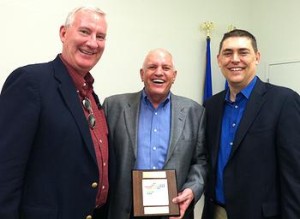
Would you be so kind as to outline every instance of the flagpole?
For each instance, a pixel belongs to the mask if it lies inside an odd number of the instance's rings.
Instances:
[[[230,24],[227,29],[228,29],[228,33],[229,32],[236,29],[236,27],[234,25]]]
[[[205,21],[207,22],[203,22],[201,26],[202,30],[206,31],[206,36],[210,38],[211,37],[211,33],[214,28],[214,23],[210,21]]]
[[[212,96],[212,85],[211,66],[211,57],[210,46],[211,32],[214,28],[214,26],[213,22],[205,22],[202,24],[202,28],[205,32],[206,30],[206,65],[204,82],[203,97],[203,102],[205,101]]]

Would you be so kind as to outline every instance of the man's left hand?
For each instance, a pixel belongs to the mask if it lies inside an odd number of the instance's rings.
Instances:
[[[173,198],[172,202],[176,204],[179,204],[180,214],[180,216],[178,217],[169,217],[169,219],[179,219],[183,218],[184,215],[186,210],[187,209],[194,198],[194,195],[191,189],[187,188],[182,191],[183,192],[178,193],[178,196],[174,198]]]

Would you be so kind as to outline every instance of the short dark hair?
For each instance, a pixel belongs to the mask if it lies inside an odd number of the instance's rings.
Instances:
[[[222,48],[223,43],[227,38],[234,37],[245,37],[250,39],[251,41],[252,46],[255,52],[259,51],[258,50],[256,38],[255,39],[254,35],[249,32],[245,30],[239,29],[235,29],[233,30],[228,32],[224,34],[219,46],[219,54]]]

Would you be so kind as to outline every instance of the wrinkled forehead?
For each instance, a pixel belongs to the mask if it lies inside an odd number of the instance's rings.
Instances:
[[[168,65],[172,67],[173,67],[173,60],[171,54],[168,53],[160,50],[156,51],[153,51],[149,53],[146,57],[144,62],[144,66],[149,65],[154,65],[152,64],[159,65]]]

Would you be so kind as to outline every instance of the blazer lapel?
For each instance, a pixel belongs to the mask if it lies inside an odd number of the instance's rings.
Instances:
[[[125,108],[124,113],[125,125],[128,132],[128,138],[130,139],[131,143],[132,147],[133,145],[134,156],[137,157],[137,135],[138,119],[140,104],[141,92],[138,92],[130,102],[129,100],[128,106]]]
[[[180,104],[180,103],[175,95],[171,94],[171,130],[169,147],[166,160],[165,163],[167,163],[170,158],[181,135],[186,118],[186,111],[184,110],[184,106]]]
[[[73,84],[72,80],[67,71],[65,67],[59,57],[58,57],[53,61],[54,71],[54,75],[60,83],[59,84],[58,88],[68,108],[71,112],[73,116],[73,117],[76,122],[84,140],[84,141],[88,148],[88,150],[96,163],[97,163],[93,143],[91,137],[89,128],[86,122],[86,119],[82,111],[81,105],[79,100],[78,97],[75,86]]]
[[[264,94],[266,90],[265,87],[264,83],[262,82],[258,79],[250,97],[249,101],[247,105],[239,127],[236,134],[233,146],[231,153],[230,158],[232,157],[239,146],[241,142],[245,136],[249,128],[253,122],[260,110],[262,106],[265,101]]]
[[[213,169],[216,167],[217,163],[218,155],[220,144],[222,125],[222,121],[224,109],[224,103],[226,92],[226,90],[216,96],[216,99],[213,99],[214,103],[210,104],[215,106],[211,109],[211,113],[209,114],[211,123],[208,125],[212,127],[207,131],[209,131],[214,133],[218,133],[215,135],[218,137],[212,138],[210,139],[211,143],[210,148],[212,156],[210,157],[212,160]]]

